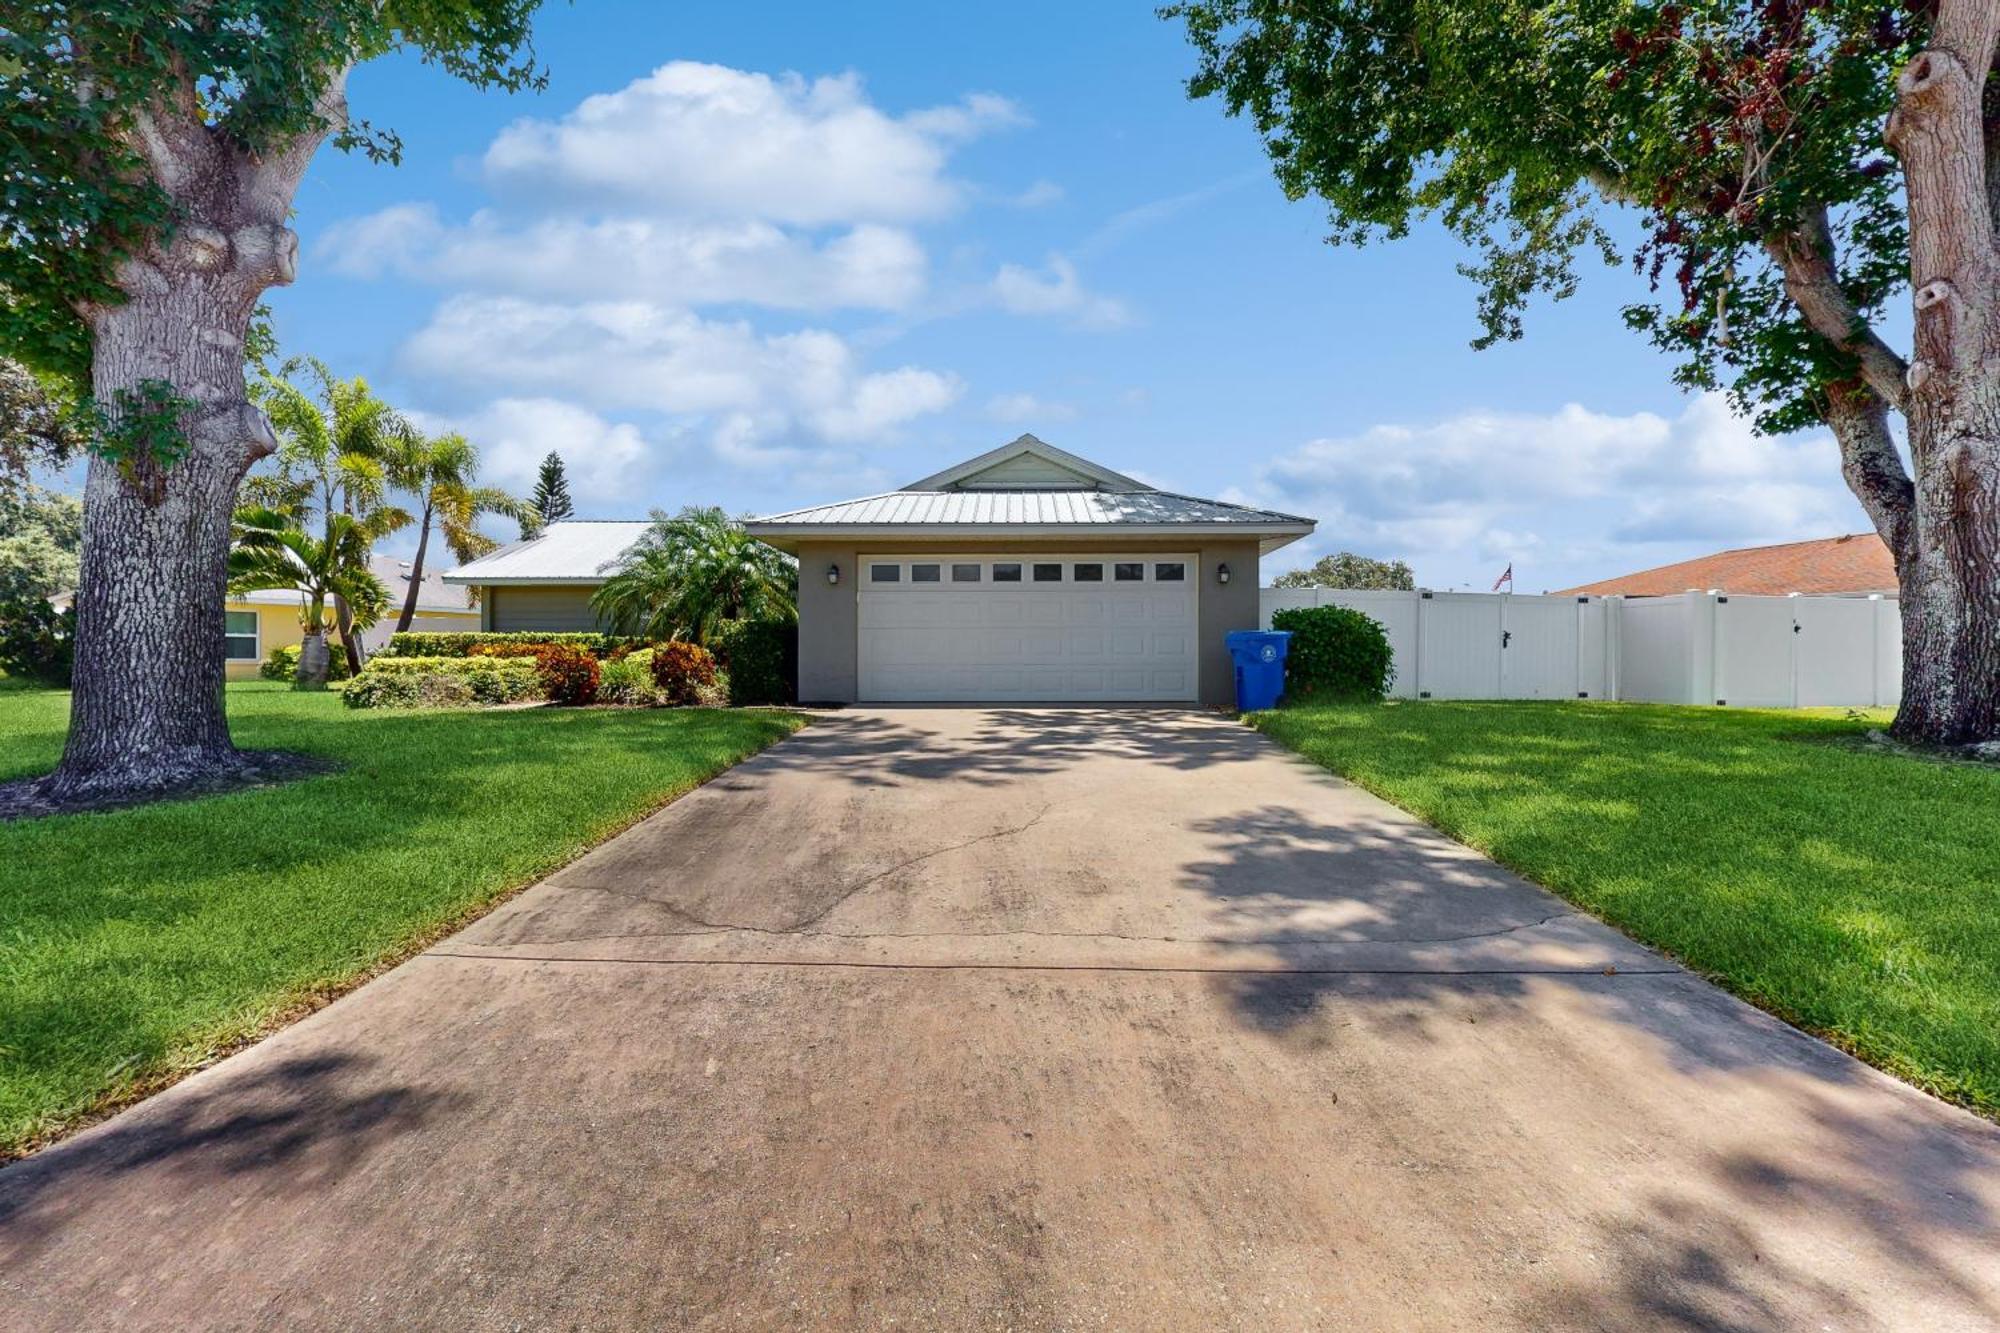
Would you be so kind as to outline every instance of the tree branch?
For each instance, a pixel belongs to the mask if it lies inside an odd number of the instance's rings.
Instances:
[[[1800,216],[1791,230],[1765,239],[1765,249],[1784,275],[1786,292],[1814,331],[1857,358],[1868,386],[1886,404],[1900,408],[1905,400],[1907,367],[1903,359],[1876,334],[1841,286],[1835,262],[1833,239],[1824,206]]]
[[[1902,569],[1905,553],[1914,553],[1914,487],[1889,430],[1888,405],[1867,386],[1851,381],[1829,385],[1826,418],[1840,449],[1843,476]]]

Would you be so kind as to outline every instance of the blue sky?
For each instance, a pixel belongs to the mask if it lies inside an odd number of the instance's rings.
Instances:
[[[1367,250],[1328,247],[1319,207],[1282,198],[1250,127],[1182,94],[1192,58],[1179,32],[1142,4],[661,6],[582,0],[544,11],[537,42],[552,78],[540,95],[483,94],[403,57],[365,66],[350,85],[355,114],[400,131],[407,149],[400,168],[324,151],[297,198],[303,257],[298,283],[272,295],[282,346],[363,376],[426,423],[463,429],[484,450],[489,478],[525,489],[544,451],[564,453],[583,516],[624,518],[695,502],[759,512],[888,489],[1026,431],[1169,488],[1257,502],[1319,518],[1321,534],[1277,558],[1267,573],[1338,548],[1409,559],[1429,586],[1486,586],[1510,560],[1527,592],[1738,545],[1865,529],[1823,437],[1759,440],[1718,402],[1674,391],[1663,361],[1621,327],[1616,309],[1638,289],[1626,270],[1592,272],[1579,298],[1535,311],[1524,342],[1473,353],[1473,296],[1453,241],[1431,229]]]

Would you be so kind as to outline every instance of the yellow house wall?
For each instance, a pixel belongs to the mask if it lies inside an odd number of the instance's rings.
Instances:
[[[293,606],[229,601],[224,604],[227,611],[252,611],[258,614],[260,638],[258,659],[254,661],[230,660],[226,662],[226,677],[231,680],[254,679],[263,660],[275,647],[300,644],[303,637],[297,608]]]

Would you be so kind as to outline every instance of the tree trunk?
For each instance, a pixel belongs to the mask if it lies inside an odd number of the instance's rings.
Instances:
[[[341,638],[343,654],[351,677],[359,674],[363,664],[350,607],[344,598],[336,594],[334,600],[336,622]]]
[[[196,405],[181,418],[188,452],[165,469],[145,457],[124,464],[99,455],[90,464],[85,494],[71,727],[51,791],[62,798],[151,792],[231,769],[236,761],[224,714],[224,601],[231,518],[240,478],[274,444],[269,427],[245,399],[242,351],[256,292],[230,274],[205,271],[200,257],[169,255],[152,264],[129,263],[137,289],[127,303],[97,312],[92,393],[114,415],[120,393],[138,393],[147,381],[162,381]]]
[[[307,633],[302,641],[299,660],[294,678],[294,689],[310,691],[325,690],[328,682],[330,659],[326,636],[323,630]]]
[[[321,90],[319,127],[260,157],[202,123],[199,96],[191,86],[137,117],[132,143],[180,213],[174,232],[121,262],[116,278],[127,299],[115,305],[79,307],[93,337],[92,392],[100,408],[115,418],[130,396],[162,382],[188,405],[177,420],[186,451],[178,460],[92,457],[86,486],[71,724],[62,760],[44,789],[55,798],[142,796],[244,768],[230,741],[224,709],[224,601],[231,518],[241,477],[276,444],[269,424],[247,400],[243,370],[245,338],[257,300],[266,288],[292,280],[298,240],[285,224],[306,161],[345,116],[344,73]]]
[[[1915,486],[1910,538],[1898,554],[1905,646],[1903,701],[1892,731],[1905,740],[1957,745],[2000,737],[2000,258],[1986,170],[1989,155],[1981,104],[2000,26],[1992,0],[1946,0],[1939,8],[1931,48],[1913,58],[1898,80],[1898,103],[1885,136],[1904,163],[1908,189],[1915,340],[1905,402]]]
[[[408,631],[417,609],[432,522],[432,511],[427,503],[423,511],[418,545],[412,563],[409,579],[409,587],[395,629],[396,634]]]

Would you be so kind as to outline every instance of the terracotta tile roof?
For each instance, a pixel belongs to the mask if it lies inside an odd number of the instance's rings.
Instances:
[[[1679,594],[1690,589],[1715,589],[1745,595],[1893,593],[1898,587],[1891,555],[1877,534],[1869,532],[1809,541],[1737,549],[1562,590],[1563,594],[1650,596]]]

